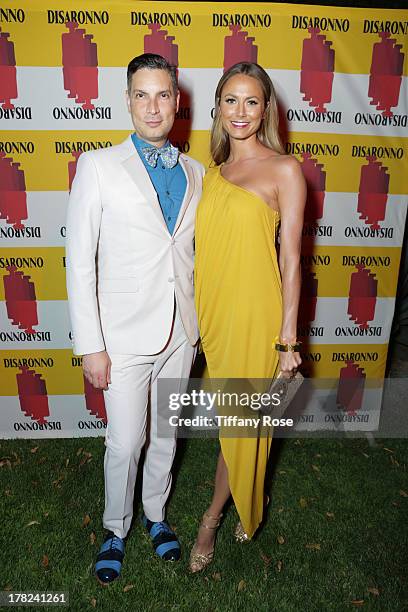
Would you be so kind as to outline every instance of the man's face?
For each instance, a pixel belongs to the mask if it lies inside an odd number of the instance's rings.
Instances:
[[[136,71],[132,76],[130,91],[126,92],[128,108],[131,115],[136,135],[145,141],[157,147],[164,145],[174,122],[175,116],[178,109],[180,93],[173,91],[171,79],[167,71],[160,69],[151,69],[143,68]]]

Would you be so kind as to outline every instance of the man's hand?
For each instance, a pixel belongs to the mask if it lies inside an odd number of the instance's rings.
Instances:
[[[111,361],[107,352],[105,351],[100,352],[84,355],[83,356],[83,370],[86,378],[96,389],[104,389],[106,390],[111,382]]]

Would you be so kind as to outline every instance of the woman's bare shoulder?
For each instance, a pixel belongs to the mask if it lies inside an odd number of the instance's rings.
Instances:
[[[265,157],[262,164],[263,174],[266,174],[270,179],[280,183],[303,179],[303,175],[300,162],[292,155],[281,154],[277,152],[273,152],[269,156]]]
[[[304,180],[303,174],[300,162],[293,155],[279,154],[272,155],[268,161],[268,167],[272,175],[272,172],[275,179],[281,186],[285,185],[289,185],[293,182],[303,182]]]
[[[301,165],[294,155],[282,154],[275,152],[265,160],[271,167],[274,166],[282,172],[286,173],[295,173],[301,170]]]

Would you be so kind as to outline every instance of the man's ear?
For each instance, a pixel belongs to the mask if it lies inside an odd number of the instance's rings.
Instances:
[[[180,99],[180,90],[177,90],[176,101],[176,113],[178,112]]]
[[[127,107],[129,113],[131,112],[130,105],[130,98],[128,90],[126,88],[125,92],[125,96]]]

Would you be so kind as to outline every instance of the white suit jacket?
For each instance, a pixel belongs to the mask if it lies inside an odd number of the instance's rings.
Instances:
[[[187,186],[173,234],[168,232],[155,189],[130,137],[117,146],[83,153],[79,158],[68,205],[66,251],[67,288],[75,354],[80,355],[102,351],[123,354],[155,354],[163,349],[170,336],[175,294],[184,328],[191,344],[199,340],[193,295],[194,235],[195,212],[200,197],[204,168],[200,163],[182,154],[179,159],[187,179]]]

